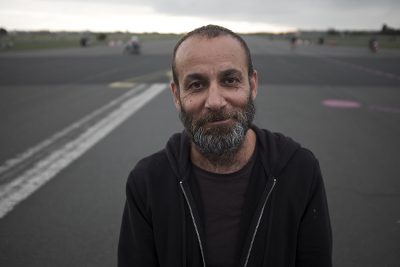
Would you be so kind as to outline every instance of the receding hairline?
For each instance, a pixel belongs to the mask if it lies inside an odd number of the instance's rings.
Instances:
[[[250,52],[249,48],[243,38],[234,32],[226,28],[220,26],[214,25],[208,25],[196,29],[188,33],[181,38],[177,43],[174,48],[172,62],[172,66],[173,80],[176,85],[179,86],[177,77],[176,62],[176,56],[179,49],[185,41],[193,38],[214,39],[220,37],[225,37],[227,36],[238,42],[240,46],[243,50],[248,69],[248,73],[249,75],[253,73],[254,69]]]
[[[240,48],[246,61],[247,61],[246,51],[242,44],[234,37],[228,34],[224,34],[224,35],[215,36],[209,37],[210,36],[194,35],[190,36],[180,43],[180,44],[175,51],[173,60],[176,65],[176,63],[177,57],[181,50],[185,48],[186,43],[194,41],[197,39],[200,41],[207,40],[216,40],[222,38],[227,38],[235,42]]]

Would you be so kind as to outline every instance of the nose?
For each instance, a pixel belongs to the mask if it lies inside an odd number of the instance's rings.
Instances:
[[[216,110],[222,109],[227,103],[222,90],[219,86],[215,84],[211,84],[209,88],[208,87],[207,98],[205,104],[205,106],[207,109]]]

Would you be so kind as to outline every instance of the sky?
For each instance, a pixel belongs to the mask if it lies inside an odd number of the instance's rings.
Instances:
[[[226,0],[0,0],[0,26],[8,30],[94,31],[99,32],[121,31],[140,32],[183,33],[205,24],[216,24],[224,26],[238,32],[284,32],[298,30],[325,30],[329,29],[346,30],[380,30],[383,24],[396,28],[400,28],[400,0],[298,0],[294,1],[282,0],[246,0],[242,1]]]

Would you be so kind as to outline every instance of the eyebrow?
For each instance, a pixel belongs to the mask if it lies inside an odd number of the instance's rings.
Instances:
[[[242,72],[239,70],[232,68],[230,69],[228,69],[221,72],[218,76],[222,77],[231,76],[238,75],[236,76],[242,77]]]
[[[188,74],[184,79],[184,84],[186,84],[191,81],[196,80],[202,80],[206,79],[206,76],[202,74],[198,73],[191,73],[193,74]]]
[[[206,77],[202,74],[198,73],[193,73],[189,74],[184,78],[189,79],[200,79]]]

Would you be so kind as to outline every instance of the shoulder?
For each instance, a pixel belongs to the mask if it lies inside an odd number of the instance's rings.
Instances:
[[[297,177],[306,179],[310,181],[314,178],[317,172],[319,172],[319,161],[311,150],[307,148],[300,146],[288,161],[285,169]]]
[[[279,180],[285,180],[291,183],[300,183],[304,185],[308,185],[312,184],[314,179],[320,177],[320,169],[318,160],[312,151],[291,138],[281,133],[271,132],[265,129],[256,129],[260,138],[264,156],[265,156],[274,176]]]
[[[293,190],[299,192],[309,192],[305,195],[312,195],[316,188],[323,184],[319,161],[311,150],[301,147],[296,152],[288,163],[281,177],[281,181],[286,181],[285,183],[290,184]]]
[[[260,141],[261,141],[261,145],[264,149],[264,153],[267,153],[270,160],[273,165],[279,165],[275,167],[278,171],[291,166],[294,167],[304,167],[304,168],[317,166],[318,162],[317,158],[311,150],[303,146],[295,140],[290,137],[278,132],[271,132],[266,129],[257,129],[256,127],[256,132]]]
[[[161,167],[169,165],[168,164],[168,159],[165,150],[163,149],[153,154],[143,158],[139,161],[133,169],[131,173],[138,174],[136,173],[148,172],[152,172],[156,171]]]
[[[137,187],[142,188],[147,187],[152,183],[171,172],[170,169],[167,156],[165,150],[162,150],[158,152],[144,158],[139,161],[136,165],[131,171],[129,175],[127,183],[128,187]]]
[[[294,163],[296,163],[302,166],[306,167],[313,168],[317,167],[318,163],[318,160],[314,153],[309,149],[304,147],[300,147],[296,152],[293,157]]]

